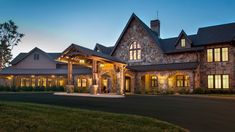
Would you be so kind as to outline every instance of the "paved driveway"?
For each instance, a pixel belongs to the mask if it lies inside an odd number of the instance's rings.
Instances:
[[[114,99],[108,98],[94,98],[82,97],[60,96],[56,96],[51,94],[39,93],[34,94],[0,94],[0,100],[31,102],[45,104],[50,104],[63,106],[83,108],[86,109],[103,111],[120,113],[124,113],[142,115],[151,117],[170,122],[181,126],[195,132],[205,132],[209,131],[214,132],[224,132],[235,131],[235,100],[231,99],[221,99],[203,98],[193,97],[171,96],[128,96],[125,98],[118,98]]]

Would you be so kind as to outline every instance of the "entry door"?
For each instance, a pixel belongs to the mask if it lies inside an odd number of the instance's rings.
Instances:
[[[105,93],[108,91],[108,79],[103,79],[102,82],[102,92]]]
[[[130,77],[125,77],[125,92],[131,92],[131,81]]]

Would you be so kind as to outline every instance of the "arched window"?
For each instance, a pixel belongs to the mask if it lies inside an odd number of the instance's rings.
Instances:
[[[129,59],[132,60],[140,60],[141,58],[141,48],[140,44],[134,41],[134,42],[131,43],[129,51]]]

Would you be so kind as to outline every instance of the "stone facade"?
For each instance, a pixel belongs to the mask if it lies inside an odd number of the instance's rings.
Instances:
[[[200,72],[201,82],[200,80],[201,87],[207,87],[207,75],[221,74],[225,74],[229,75],[230,81],[229,79],[230,84],[229,84],[232,89],[233,87],[234,89],[235,85],[234,79],[235,80],[234,76],[235,58],[235,50],[234,45],[228,44],[216,44],[218,45],[213,45],[207,46],[206,45],[205,50],[202,51],[200,55]],[[207,62],[207,49],[214,48],[225,48],[223,47],[228,47],[229,56],[228,57],[228,61],[224,62]]]
[[[114,56],[124,61],[129,65],[141,65],[160,64],[178,63],[189,62],[196,62],[198,58],[196,53],[191,53],[193,52],[188,53],[184,53],[168,55],[164,54],[162,50],[158,45],[142,26],[140,24],[135,18],[130,24],[124,35],[121,40],[117,45],[118,45],[113,55]],[[140,44],[141,48],[141,58],[143,59],[136,61],[130,61],[129,58],[129,52],[130,44],[134,41],[135,41]]]

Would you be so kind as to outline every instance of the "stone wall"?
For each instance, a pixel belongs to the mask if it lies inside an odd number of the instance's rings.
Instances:
[[[130,65],[139,65],[158,64],[176,63],[189,62],[193,62],[197,61],[197,54],[195,53],[183,53],[167,55],[163,53],[162,49],[158,46],[146,30],[141,25],[138,21],[134,19],[130,24],[129,27],[124,34],[119,43],[113,55],[120,59],[124,61]],[[134,41],[135,41],[141,45],[141,57],[142,59],[137,61],[133,61],[129,60],[129,50],[130,44]]]
[[[228,44],[225,44],[221,45],[216,45],[206,46],[204,51],[200,54],[200,73],[201,87],[206,88],[207,88],[207,75],[212,74],[228,74],[230,78],[230,88],[234,88],[235,86],[235,84],[234,79],[235,81],[234,74],[235,70],[234,72],[235,54],[235,49],[233,45]],[[210,48],[216,48],[218,47],[222,48],[223,47],[228,47],[229,49],[229,61],[225,62],[207,62],[207,49]]]

